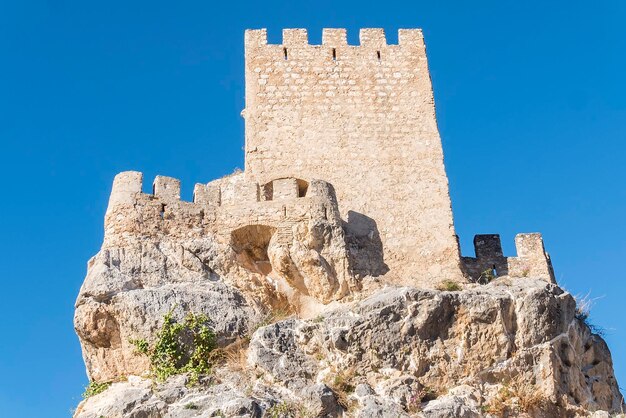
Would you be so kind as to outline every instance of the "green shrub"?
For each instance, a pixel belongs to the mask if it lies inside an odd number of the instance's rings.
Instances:
[[[132,339],[128,341],[135,346],[136,351],[142,354],[148,355],[149,353],[149,345],[145,339]]]
[[[480,284],[487,284],[489,283],[496,278],[495,274],[494,273],[494,269],[490,268],[483,271],[480,275],[477,281]]]
[[[217,347],[217,340],[215,334],[209,326],[209,320],[206,316],[189,313],[181,324],[174,321],[171,310],[163,317],[163,325],[156,337],[156,341],[152,347],[143,339],[129,340],[136,348],[137,352],[147,355],[150,359],[151,371],[158,381],[163,381],[173,375],[183,373],[190,373],[191,377],[190,383],[195,383],[201,374],[209,374],[216,360],[213,352]]]
[[[101,393],[105,391],[111,384],[111,382],[99,382],[91,381],[88,386],[85,387],[85,391],[82,395],[83,398],[86,399],[90,397]]]
[[[437,290],[444,291],[458,291],[462,290],[460,284],[454,281],[450,280],[446,280],[442,282],[437,286]]]
[[[316,416],[303,405],[298,403],[286,402],[283,401],[274,405],[267,409],[264,416],[271,418],[304,418],[313,417]]]

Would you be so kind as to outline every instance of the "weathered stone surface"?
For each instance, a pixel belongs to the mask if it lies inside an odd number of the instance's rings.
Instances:
[[[324,30],[322,47],[308,45],[305,30],[286,30],[282,45],[267,45],[265,30],[246,32],[246,170],[194,187],[193,203],[180,200],[180,180],[157,175],[151,193],[143,193],[143,174],[131,171],[116,175],[105,217],[105,234],[101,251],[89,261],[87,274],[76,303],[75,324],[90,380],[113,383],[107,390],[80,403],[76,418],[245,416],[250,417],[481,417],[512,416],[543,417],[608,416],[624,409],[606,342],[588,328],[571,295],[556,285],[550,259],[540,234],[519,234],[516,238],[517,256],[504,256],[498,235],[476,235],[474,256],[461,257],[455,233],[421,30],[400,30],[399,45],[387,45],[383,30],[362,30],[361,46],[347,46],[345,30]],[[152,344],[167,312],[179,321],[189,313],[207,315],[217,336],[221,357],[215,356],[212,372],[193,386],[187,375],[174,376],[163,382],[152,381],[147,356],[138,354],[131,340],[143,339]]]
[[[178,201],[177,182],[166,178],[157,178],[161,195],[150,196],[141,193],[141,175],[132,171],[117,176],[106,215],[104,244],[100,252],[90,260],[87,274],[76,303],[75,328],[80,338],[89,376],[96,380],[109,380],[121,375],[138,374],[146,369],[146,356],[138,356],[129,340],[143,338],[150,341],[160,326],[164,314],[171,309],[179,320],[188,312],[204,313],[211,319],[222,345],[247,334],[251,324],[259,321],[270,309],[278,307],[296,308],[303,314],[347,294],[356,286],[348,272],[344,236],[331,186],[315,180],[308,185],[308,198],[281,199],[280,208],[273,206],[273,201],[261,202],[254,200],[236,207],[213,208],[222,220],[218,225],[207,221],[211,208]],[[221,189],[233,192],[251,184],[238,175],[219,181]],[[267,212],[266,220],[259,219],[257,208]],[[246,204],[255,210],[251,214],[246,211]]]
[[[273,405],[286,403],[327,416],[337,416],[344,412],[351,416],[412,416],[420,412],[426,417],[460,416],[477,418],[506,389],[510,399],[535,399],[533,406],[546,402],[554,406],[553,416],[568,416],[584,411],[604,410],[618,412],[622,406],[622,398],[613,374],[610,354],[605,343],[575,316],[575,304],[571,295],[544,281],[526,278],[501,280],[459,292],[451,292],[389,287],[366,299],[328,311],[321,317],[309,320],[289,319],[259,328],[252,336],[247,355],[247,372],[220,369],[215,376],[229,381],[205,388],[188,389],[179,381],[173,380],[150,391],[135,381],[116,385],[82,404],[80,418],[95,410],[115,414],[118,409],[132,410],[131,405],[141,404],[159,416],[183,416],[182,404],[191,402],[203,411],[231,411],[228,416],[258,416]],[[337,346],[337,335],[342,335],[343,343]]]
[[[399,45],[388,45],[383,30],[363,29],[359,47],[351,46],[326,36],[327,44],[309,45],[306,30],[284,30],[283,45],[267,45],[266,30],[247,30],[245,47],[246,107],[244,112],[246,135],[246,173],[261,183],[279,177],[319,178],[327,180],[335,186],[348,233],[365,243],[353,250],[371,255],[373,246],[379,245],[384,252],[386,264],[401,279],[428,283],[438,279],[461,280],[460,259],[454,232],[447,178],[444,169],[442,149],[436,122],[433,96],[423,38],[420,30],[401,30]],[[375,234],[377,243],[371,239]]]
[[[189,312],[203,313],[209,317],[221,343],[225,344],[247,333],[251,322],[259,319],[258,311],[248,303],[239,290],[224,283],[207,267],[211,262],[193,258],[201,266],[189,268],[185,266],[185,254],[190,251],[175,243],[162,242],[158,244],[141,243],[121,248],[106,248],[90,261],[90,267],[76,304],[75,327],[81,341],[85,361],[90,378],[97,381],[111,380],[125,375],[140,374],[147,370],[147,357],[137,354],[130,339],[144,339],[151,341],[162,324],[163,315],[172,310],[175,318],[181,319]],[[210,253],[213,243],[209,240],[194,242],[192,248],[198,255],[204,251]]]
[[[301,349],[296,338],[298,338],[294,327],[301,324],[296,320],[290,320],[281,322],[262,328],[255,333],[251,341],[251,348],[248,359],[248,364],[256,365],[268,373],[274,378],[285,383],[288,388],[298,389],[313,381],[315,364]]]
[[[586,409],[620,410],[621,397],[613,375],[610,355],[603,341],[575,317],[575,303],[571,295],[542,280],[525,279],[509,280],[460,292],[442,292],[403,288],[388,288],[361,302],[327,313],[321,322],[284,321],[258,331],[250,343],[249,362],[289,388],[316,381],[327,373],[350,370],[355,383],[368,383],[384,401],[406,407],[412,396],[425,387],[443,394],[460,385],[468,384],[475,388],[488,387],[500,388],[508,381],[520,376],[538,397],[563,406],[581,406]],[[463,404],[458,396],[450,396],[430,406],[428,411],[436,416],[436,411],[453,409],[462,416],[471,416],[477,412],[475,406]],[[483,391],[482,398],[493,396],[487,391]],[[368,403],[368,408],[375,408],[377,401]],[[337,345],[337,335],[342,335],[341,344]]]

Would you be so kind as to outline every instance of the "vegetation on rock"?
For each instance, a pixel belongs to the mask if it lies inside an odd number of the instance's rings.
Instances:
[[[594,324],[590,321],[591,309],[596,299],[592,299],[589,294],[583,296],[579,295],[574,296],[576,303],[575,317],[589,328],[592,333],[601,336],[605,336],[605,330],[601,327]]]
[[[286,402],[283,401],[274,405],[267,409],[266,414],[269,418],[306,418],[316,416],[309,411],[302,405],[296,403]]]
[[[496,276],[493,269],[490,268],[483,271],[480,275],[477,281],[478,283],[483,284],[487,284],[489,283],[496,278]]]
[[[164,315],[162,327],[156,337],[155,342],[151,347],[145,339],[137,339],[129,341],[136,347],[136,351],[149,357],[151,365],[151,371],[157,380],[162,381],[173,375],[183,373],[190,373],[192,383],[196,383],[200,375],[210,374],[212,367],[216,361],[215,350],[217,346],[216,336],[210,326],[210,321],[205,315],[190,313],[186,316],[182,323],[176,322],[171,311]]]
[[[111,384],[111,382],[99,382],[91,381],[88,386],[85,387],[85,391],[82,395],[82,397],[86,399],[90,397],[101,393],[105,391]]]
[[[437,290],[444,291],[458,291],[462,290],[460,284],[454,281],[450,280],[446,280],[442,282],[437,286]]]

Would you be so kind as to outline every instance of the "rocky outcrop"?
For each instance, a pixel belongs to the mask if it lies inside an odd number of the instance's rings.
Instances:
[[[179,184],[174,179],[159,177],[155,182],[153,195],[141,193],[142,175],[136,172],[125,172],[116,177],[105,221],[105,239],[101,251],[89,261],[87,274],[76,303],[75,328],[80,338],[88,374],[91,380],[104,381],[127,375],[140,374],[147,369],[146,359],[136,353],[130,339],[150,339],[156,332],[164,314],[173,309],[174,317],[183,317],[186,312],[202,313],[213,320],[212,324],[222,347],[247,334],[251,326],[273,309],[296,310],[303,315],[347,294],[356,286],[348,272],[346,246],[332,186],[320,181],[313,181],[307,185],[307,197],[292,196],[278,200],[229,202],[228,199],[243,198],[250,187],[257,188],[238,174],[215,182],[211,187],[221,190],[219,205],[207,201],[181,202],[178,196]],[[278,195],[278,189],[269,198]]]
[[[89,271],[76,304],[75,327],[81,342],[88,373],[92,380],[105,381],[128,375],[139,374],[147,370],[148,364],[144,356],[139,355],[130,341],[134,339],[151,339],[160,327],[163,315],[172,310],[175,317],[184,317],[186,312],[195,312],[204,314],[212,320],[212,326],[222,344],[227,344],[248,331],[251,321],[258,320],[258,310],[251,306],[239,290],[220,281],[207,264],[202,263],[193,253],[200,250],[210,251],[215,245],[211,240],[195,241],[193,247],[184,248],[175,243],[164,242],[159,245],[148,243],[138,243],[134,246],[105,249],[90,261]]]
[[[475,404],[488,405],[503,387],[508,387],[510,398],[520,397],[537,399],[531,407],[542,409],[548,404],[559,405],[563,410],[580,407],[588,411],[601,410],[620,411],[622,399],[613,375],[610,354],[603,340],[575,316],[575,300],[560,288],[542,281],[528,279],[506,280],[461,292],[443,292],[401,288],[389,288],[357,304],[330,312],[316,322],[284,321],[258,331],[252,338],[249,354],[250,365],[263,370],[288,388],[298,389],[327,376],[341,376],[352,381],[351,385],[363,384],[371,386],[379,396],[405,409],[410,407],[411,398],[425,387],[437,394],[445,395],[453,389],[467,384],[474,389]],[[443,408],[442,404],[459,403],[453,399],[426,405],[425,412]],[[459,406],[458,414],[462,409],[472,410],[471,403]]]
[[[346,234],[331,184],[281,178],[260,187],[239,174],[197,187],[194,203],[179,201],[179,185],[175,179],[157,177],[152,195],[141,192],[141,173],[126,172],[116,178],[105,221],[105,238],[101,251],[88,262],[88,272],[76,302],[75,323],[90,381],[113,382],[107,390],[80,403],[75,417],[306,416],[388,417],[585,416],[594,411],[620,412],[624,403],[614,377],[610,353],[603,339],[592,332],[577,311],[575,299],[556,284],[539,234],[519,235],[518,258],[503,258],[498,239],[488,235],[478,240],[474,270],[478,283],[443,282],[450,291],[394,285],[408,281],[387,279],[376,254],[376,234],[357,238]],[[137,350],[136,341],[153,344],[167,314],[179,322],[190,312],[207,318],[223,356],[213,366],[212,373],[193,385],[188,375],[177,375],[163,382],[152,380],[150,357]]]
[[[159,384],[135,377],[114,384],[105,391],[84,401],[77,410],[76,417],[127,417],[255,416],[327,416],[382,417],[415,416],[438,417],[521,416],[587,416],[594,411],[619,412],[624,405],[613,372],[610,352],[601,337],[592,333],[584,321],[576,316],[576,305],[572,296],[554,284],[528,278],[501,278],[485,286],[469,285],[464,291],[442,291],[400,287],[387,287],[364,299],[333,308],[309,320],[291,318],[261,327],[252,333],[249,344],[215,370],[211,377],[191,388],[185,387],[183,375]],[[224,337],[243,331],[235,325],[254,323],[250,308],[241,303],[220,325],[233,324]],[[211,318],[221,313],[213,310]]]
[[[130,171],[116,175],[106,212],[102,250],[88,262],[88,272],[77,299],[74,323],[82,348],[92,395],[76,408],[75,418],[240,416],[255,417],[438,417],[525,416],[540,417],[601,416],[622,411],[624,404],[614,376],[610,353],[602,338],[590,330],[571,295],[557,286],[551,260],[538,233],[516,235],[516,257],[504,256],[499,235],[476,235],[474,256],[461,256],[455,231],[422,34],[419,30],[399,30],[398,45],[388,45],[381,29],[365,29],[360,32],[361,46],[347,46],[345,29],[324,29],[322,45],[308,45],[306,30],[286,30],[282,45],[268,45],[266,30],[246,31],[246,170],[194,187],[193,201],[180,200],[180,180],[157,175],[150,193],[145,193],[142,173]]]

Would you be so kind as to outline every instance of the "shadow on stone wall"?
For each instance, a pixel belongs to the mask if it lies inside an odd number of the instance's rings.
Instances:
[[[387,273],[389,269],[384,260],[383,246],[375,220],[361,213],[348,211],[347,222],[343,221],[343,226],[346,236],[346,243],[348,247],[348,255],[351,271],[360,278],[367,275],[374,276],[379,276]]]

